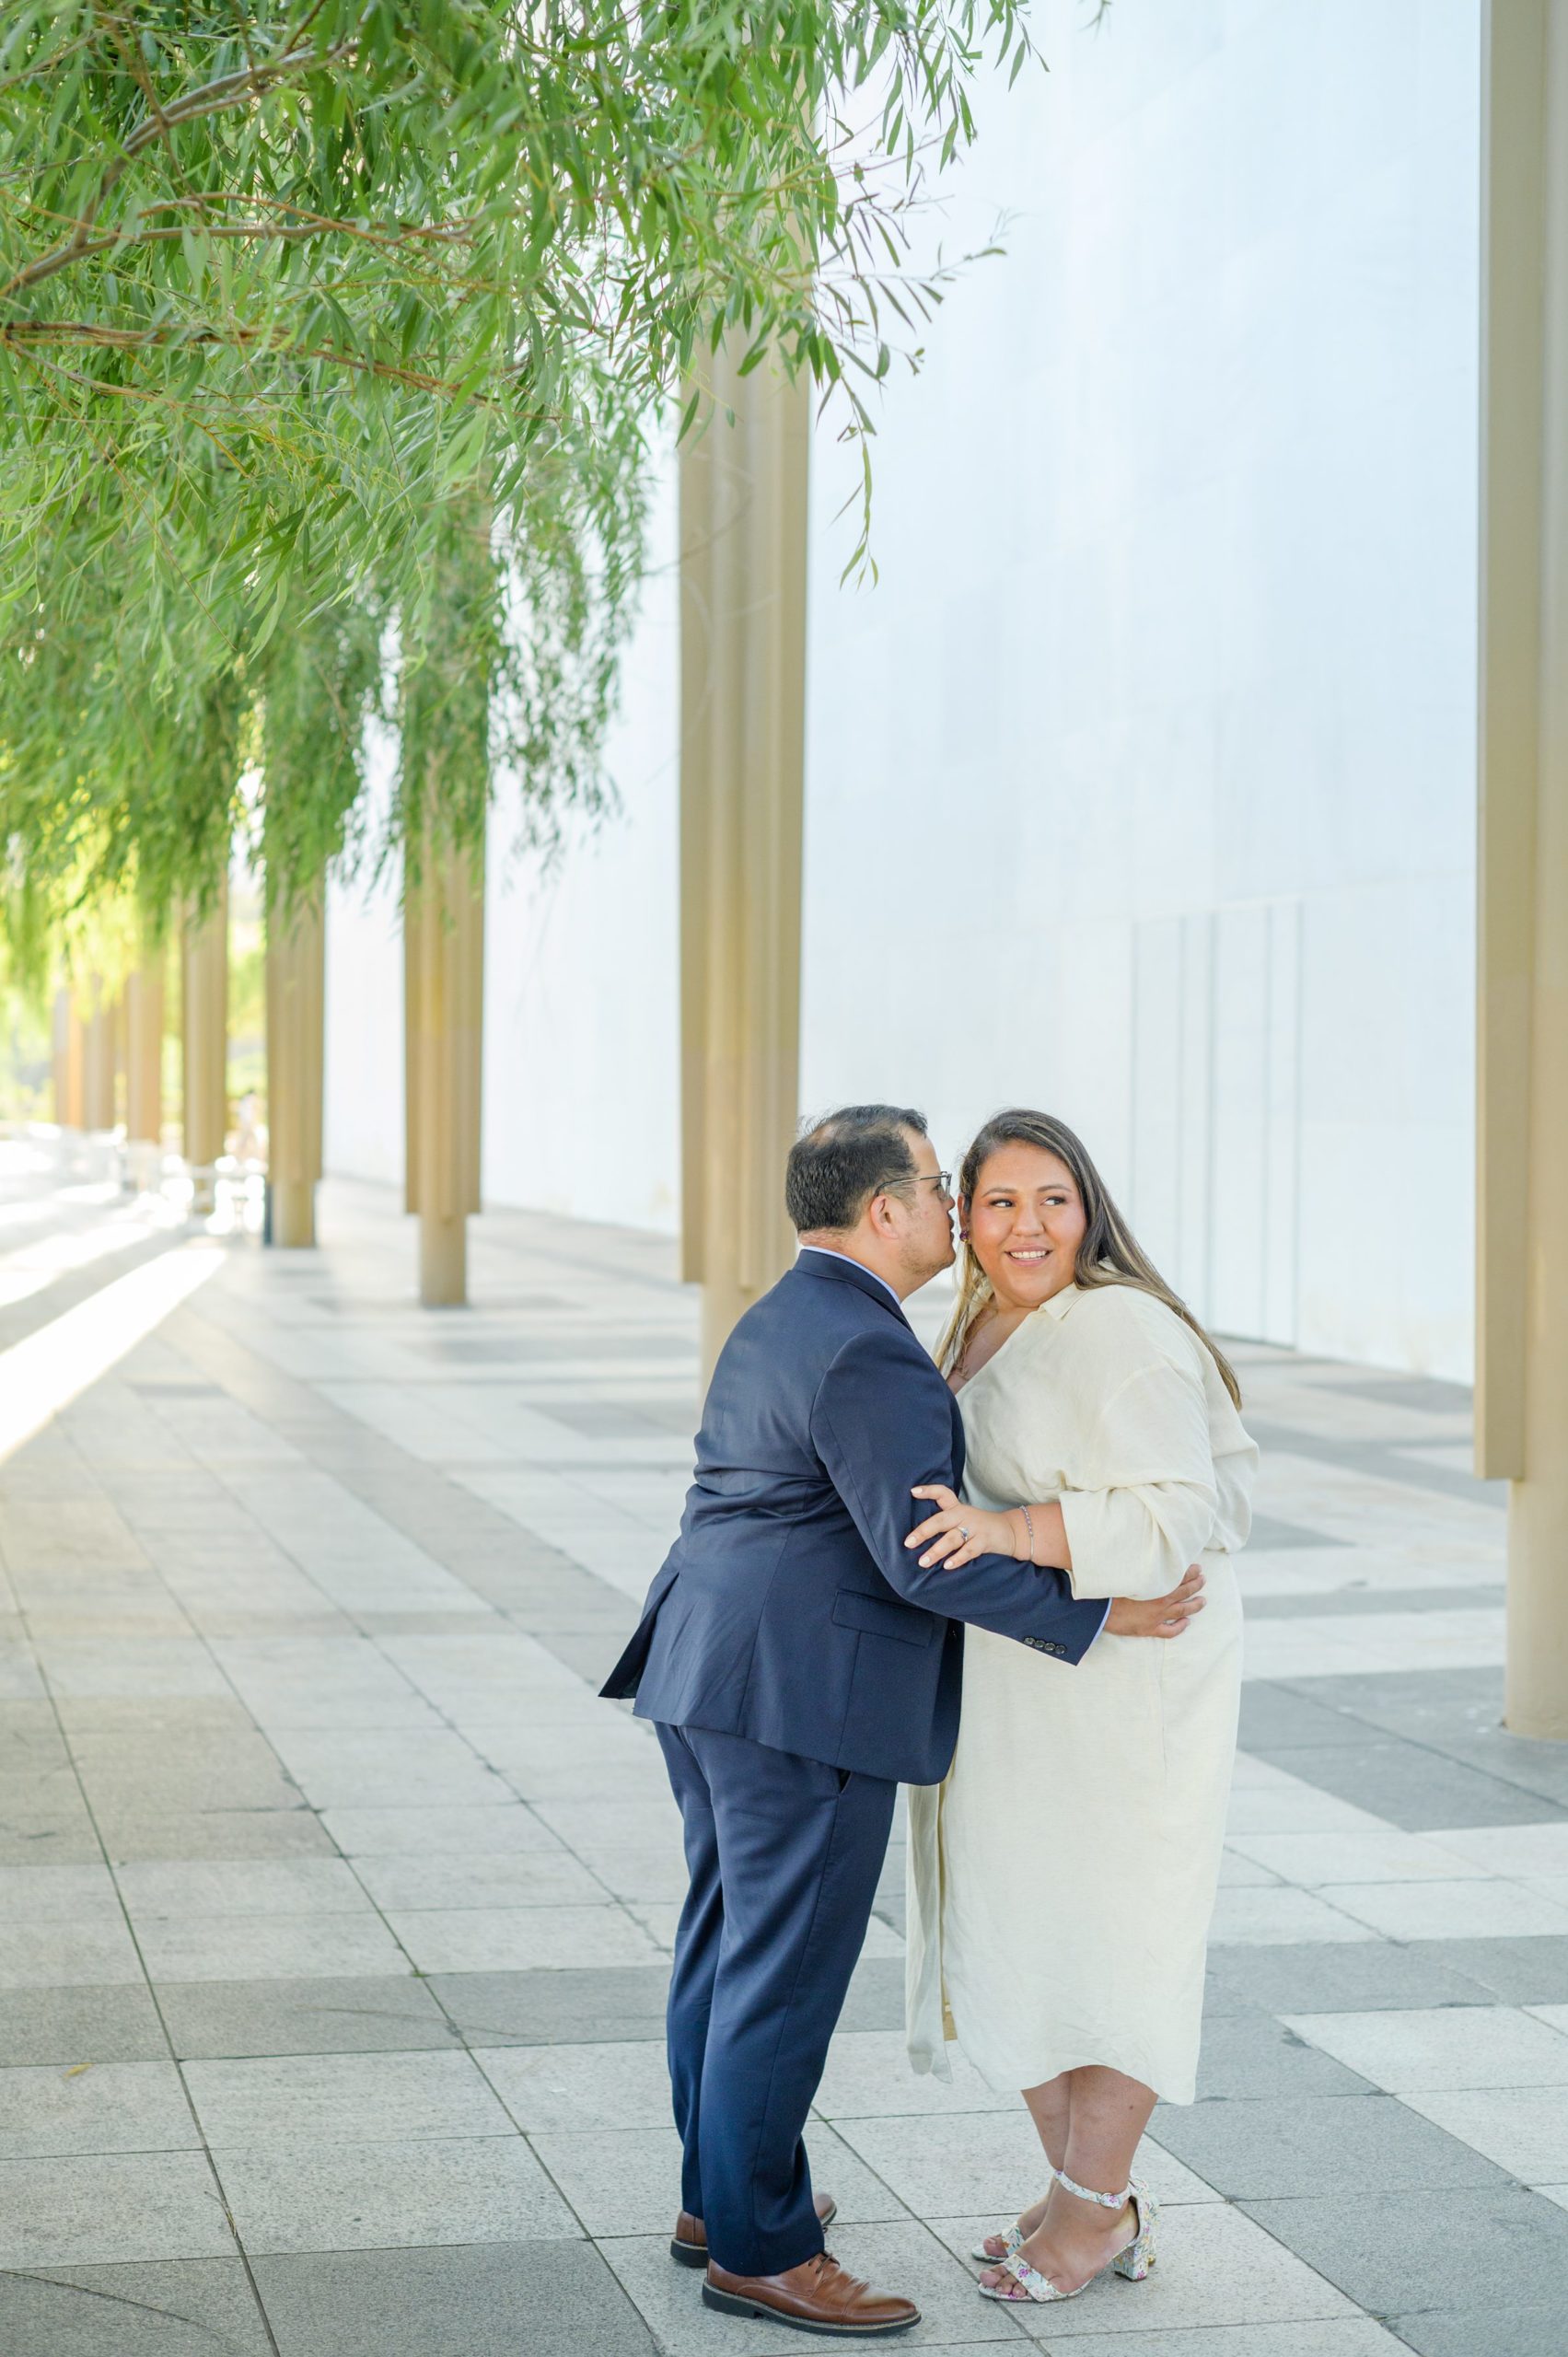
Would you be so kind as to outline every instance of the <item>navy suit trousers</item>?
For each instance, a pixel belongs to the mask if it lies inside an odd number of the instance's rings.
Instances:
[[[734,1735],[659,1724],[656,1729],[683,1820],[690,1887],[678,1932],[667,2025],[676,2123],[683,2143],[682,2208],[704,2220],[710,2256],[719,2267],[741,2275],[773,2275],[803,2263],[823,2248],[802,2133],[866,1928],[889,1835],[897,1790],[895,1782],[779,1751]]]

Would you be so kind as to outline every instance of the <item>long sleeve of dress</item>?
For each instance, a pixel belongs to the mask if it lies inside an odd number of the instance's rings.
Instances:
[[[1202,1552],[1214,1531],[1217,1499],[1206,1403],[1200,1372],[1161,1359],[1131,1374],[1106,1402],[1097,1421],[1094,1457],[1105,1475],[1104,1486],[1064,1489],[1059,1498],[1071,1550],[1073,1591],[1081,1599],[1124,1596],[1148,1599],[1167,1593]]]

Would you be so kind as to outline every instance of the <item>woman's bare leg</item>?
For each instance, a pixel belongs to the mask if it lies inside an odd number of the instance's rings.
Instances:
[[[1129,2185],[1135,2151],[1156,2100],[1152,2089],[1105,2066],[1085,2066],[1024,2096],[1053,2165],[1093,2191],[1115,2192]],[[1026,2215],[1027,2237],[1020,2255],[1064,2292],[1080,2288],[1133,2238],[1135,2228],[1130,2204],[1118,2212],[1082,2200],[1053,2181],[1046,2205]],[[1066,2088],[1066,2137],[1061,2159],[1051,2142],[1062,2116],[1059,2090]],[[1007,2278],[988,2269],[981,2281],[1006,2288]]]
[[[1056,2165],[1077,2182],[1098,2191],[1113,2192],[1129,2185],[1133,2159],[1156,2100],[1153,2091],[1137,2081],[1105,2066],[1085,2066],[1070,2073],[1070,2130],[1065,2158]]]
[[[1024,2090],[1022,2095],[1052,2169],[1066,2168],[1070,2132],[1074,2073],[1068,2073],[1035,2088]]]
[[[1070,2131],[1072,2073],[1064,2073],[1038,2087],[1023,2091],[1023,2098],[1030,2113],[1051,2168],[1065,2166]],[[1018,2221],[1027,2235],[1035,2232],[1045,2217],[1049,2196],[1043,2195],[1021,2212]],[[998,2235],[986,2237],[986,2246],[999,2258],[1004,2253],[1005,2237]]]

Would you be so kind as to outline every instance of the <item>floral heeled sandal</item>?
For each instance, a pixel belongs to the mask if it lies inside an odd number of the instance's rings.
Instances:
[[[1136,2230],[1133,2240],[1106,2264],[1125,2280],[1144,2281],[1155,2264],[1154,2229],[1158,2204],[1135,2180],[1120,2193],[1103,2193],[1080,2185],[1054,2168],[1051,2174],[1069,2194],[1104,2208],[1118,2210],[1132,2202]],[[1039,2304],[1076,2297],[1107,2269],[1103,2268],[1073,2292],[1064,2292],[1020,2256],[1023,2236],[1016,2224],[1005,2238],[1007,2249],[1000,2258],[977,2245],[974,2255],[1009,2276],[1027,2298]],[[982,2283],[977,2286],[982,2297],[1011,2304],[1017,2299],[1017,2293]]]
[[[970,2258],[985,2265],[997,2266],[1006,2258],[1016,2255],[1026,2236],[1020,2220],[1009,2227],[971,2246]],[[1121,2196],[1103,2196],[1082,2188],[1048,2164],[1051,2176],[1072,2193],[1107,2207],[1119,2206],[1133,2197],[1142,2197],[1144,2206],[1152,2213],[1155,2206],[1139,2179],[1132,2179],[1126,2193]],[[1001,2241],[1003,2249],[995,2252],[987,2247],[990,2240]]]
[[[1025,2236],[1020,2223],[1015,2223],[1011,2227],[988,2239],[1000,2241],[1004,2247],[999,2251],[993,2251],[988,2247],[987,2239],[982,2239],[971,2247],[970,2258],[986,2265],[1000,2265],[1005,2258],[1014,2255],[1021,2246]]]

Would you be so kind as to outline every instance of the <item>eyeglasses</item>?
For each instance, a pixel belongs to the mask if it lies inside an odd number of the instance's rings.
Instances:
[[[876,1191],[879,1193],[892,1192],[903,1188],[923,1184],[932,1184],[941,1195],[951,1200],[952,1172],[939,1171],[933,1174],[912,1174],[885,1181]]]

